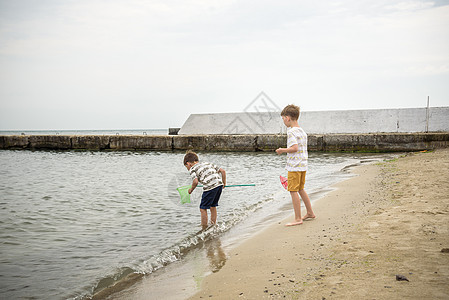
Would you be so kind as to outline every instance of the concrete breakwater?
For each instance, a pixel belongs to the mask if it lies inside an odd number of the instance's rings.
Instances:
[[[159,136],[135,135],[99,135],[95,136],[89,135],[80,136],[58,135],[24,135],[0,136],[0,149],[51,150],[84,150],[149,151],[162,151],[185,150],[191,149],[197,151],[272,151],[280,147],[286,147],[286,134],[248,134],[246,135],[181,135],[177,136],[163,135]],[[324,135],[312,134],[308,135],[308,151],[354,151],[379,152],[428,150],[449,147],[449,132],[437,133],[383,133],[361,134],[328,134]]]
[[[336,134],[394,133],[449,132],[449,107],[430,107],[429,109],[425,108],[356,110],[330,111],[309,111],[301,112],[299,124],[308,134],[319,134],[323,135]],[[179,131],[179,135],[214,134],[285,134],[287,129],[283,123],[279,112],[242,112],[235,113],[191,114]]]

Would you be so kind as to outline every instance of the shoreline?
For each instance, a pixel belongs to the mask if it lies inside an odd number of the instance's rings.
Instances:
[[[313,204],[317,220],[306,221],[301,225],[287,228],[283,227],[292,217],[272,225],[227,253],[227,261],[221,270],[206,277],[203,281],[200,290],[188,299],[262,299],[273,298],[302,299],[338,299],[357,298],[383,299],[402,298],[421,299],[425,298],[442,299],[449,297],[449,254],[444,251],[449,251],[449,187],[449,149],[442,149],[434,152],[424,153],[410,153],[398,159],[376,164],[357,167],[353,171],[357,176],[335,185],[336,189]],[[396,281],[396,275],[406,276],[409,281]]]

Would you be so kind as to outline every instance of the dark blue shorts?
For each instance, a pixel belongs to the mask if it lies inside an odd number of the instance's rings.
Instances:
[[[210,207],[214,207],[218,206],[218,201],[219,201],[223,186],[219,186],[211,190],[203,192],[200,207],[200,209],[210,209]]]

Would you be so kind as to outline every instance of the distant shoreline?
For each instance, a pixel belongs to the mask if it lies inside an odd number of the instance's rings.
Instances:
[[[162,135],[167,135],[170,130],[163,128],[161,129],[91,129],[75,130],[77,129],[69,130],[0,130],[0,136],[7,135],[5,136],[18,135],[117,135],[115,134],[124,135],[155,135],[153,134]]]

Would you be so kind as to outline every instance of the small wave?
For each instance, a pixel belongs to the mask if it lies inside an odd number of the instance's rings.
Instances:
[[[169,264],[179,260],[189,251],[199,246],[203,243],[216,237],[225,232],[231,228],[233,224],[229,222],[224,222],[216,225],[212,225],[207,228],[189,236],[185,238],[179,243],[170,248],[166,249],[159,254],[145,261],[138,267],[136,271],[143,274],[149,274]]]
[[[117,285],[126,286],[128,285],[126,281],[132,281],[137,278],[131,274],[139,274],[141,275],[150,274],[163,267],[180,259],[189,251],[196,247],[200,246],[204,242],[209,240],[228,230],[229,229],[226,223],[213,225],[204,230],[202,230],[183,239],[179,244],[164,250],[159,254],[154,256],[135,267],[125,267],[117,270],[116,274],[109,275],[99,280],[93,289],[91,294],[73,298],[76,299],[90,299],[101,293],[113,293],[116,289],[111,288]],[[109,289],[111,291],[104,292]]]
[[[113,285],[120,280],[126,278],[129,274],[136,273],[134,272],[136,271],[131,268],[126,267],[121,269],[117,273],[111,276],[108,276],[100,280],[94,289],[93,292],[95,294],[104,289]]]

